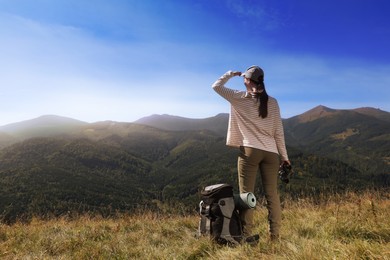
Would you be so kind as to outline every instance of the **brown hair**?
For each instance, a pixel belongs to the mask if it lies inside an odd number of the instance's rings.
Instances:
[[[257,93],[256,96],[257,100],[259,103],[258,111],[259,113],[259,117],[265,118],[268,114],[268,101],[269,97],[266,91],[265,86],[263,80],[262,80],[259,82],[258,82],[251,80],[252,81],[257,85],[257,89],[260,90],[264,90],[260,93]]]

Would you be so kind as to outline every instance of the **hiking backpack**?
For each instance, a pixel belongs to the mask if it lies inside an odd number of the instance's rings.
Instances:
[[[201,192],[201,201],[199,205],[199,210],[200,216],[198,232],[200,236],[203,235],[209,235],[215,241],[220,244],[236,245],[241,242],[243,235],[243,230],[241,221],[237,210],[235,204],[232,185],[227,184],[215,184],[217,185],[206,186]]]

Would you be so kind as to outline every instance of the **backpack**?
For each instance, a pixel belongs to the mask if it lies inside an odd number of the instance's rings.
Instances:
[[[201,200],[199,206],[200,217],[198,231],[198,236],[206,235],[210,235],[211,238],[219,244],[232,245],[238,245],[241,241],[243,237],[243,230],[241,221],[237,210],[235,206],[235,202],[233,192],[233,187],[228,184],[215,184],[217,185],[206,186],[201,192]]]

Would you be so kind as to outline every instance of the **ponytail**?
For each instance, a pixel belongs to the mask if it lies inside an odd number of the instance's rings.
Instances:
[[[259,90],[264,90],[259,94],[257,96],[257,100],[259,103],[258,111],[259,113],[259,117],[266,118],[268,114],[268,99],[269,97],[266,91],[265,86],[263,82],[261,82],[258,84]]]

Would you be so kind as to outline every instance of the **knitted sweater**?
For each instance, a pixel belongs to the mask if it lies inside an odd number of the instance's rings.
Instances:
[[[268,103],[268,114],[266,118],[259,117],[258,107],[259,105],[257,99],[247,95],[246,91],[242,91],[230,89],[224,86],[228,80],[234,76],[232,71],[228,71],[213,84],[212,86],[214,90],[231,104],[231,111],[230,113],[226,144],[233,147],[246,146],[279,154],[281,156],[281,160],[286,161],[288,157],[285,143],[283,127],[278,104],[276,99],[269,96]]]

